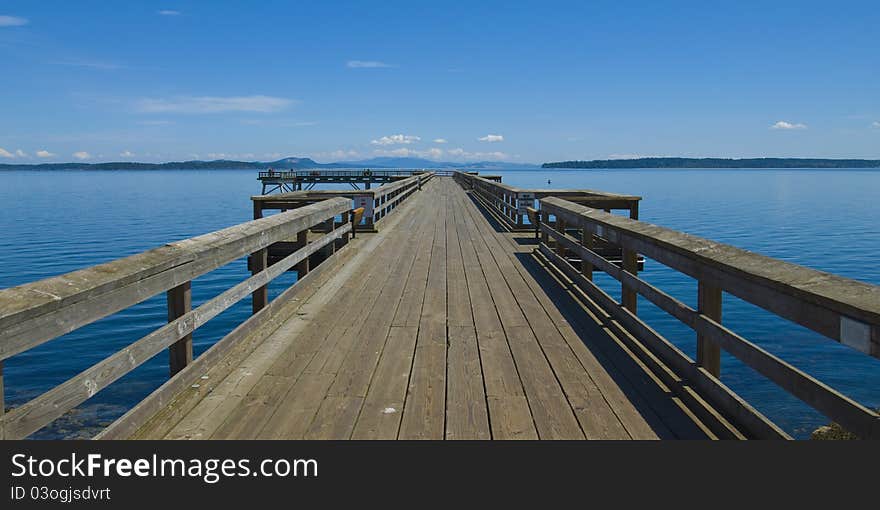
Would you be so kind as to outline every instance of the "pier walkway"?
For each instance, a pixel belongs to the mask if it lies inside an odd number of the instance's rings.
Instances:
[[[532,275],[538,268],[524,239],[496,232],[459,185],[448,178],[434,179],[378,234],[286,311],[276,330],[251,352],[226,361],[234,366],[222,379],[210,372],[200,387],[179,398],[199,400],[186,414],[162,413],[136,434],[151,438],[460,439],[614,439],[706,436],[685,409],[618,347],[614,337],[589,315],[577,323],[568,323],[560,309],[578,305],[544,277]]]
[[[89,268],[0,291],[0,438],[27,438],[160,353],[168,352],[170,378],[102,431],[95,438],[235,439],[242,438],[301,439],[790,439],[790,435],[720,381],[722,359],[732,357],[859,437],[880,439],[880,415],[722,324],[722,296],[726,293],[869,356],[880,357],[880,287],[807,268],[638,220],[640,197],[589,190],[525,190],[474,174],[454,172],[452,178],[422,171],[369,190],[296,191],[252,197],[254,220]],[[4,405],[3,361],[164,292],[169,322],[30,401]],[[192,354],[192,332],[248,296],[254,313],[196,358]],[[247,257],[250,277],[193,308],[190,287],[198,277]],[[697,339],[695,357],[664,337],[637,313],[641,302],[648,302],[691,329]],[[693,280],[696,306],[689,305],[639,275],[647,263],[659,264]],[[269,301],[268,284],[285,272],[296,270],[299,280]]]

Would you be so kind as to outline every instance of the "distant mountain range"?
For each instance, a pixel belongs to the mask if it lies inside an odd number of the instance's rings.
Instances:
[[[469,162],[465,163],[441,162],[417,158],[399,158],[387,157],[330,163],[318,163],[309,158],[291,157],[269,162],[222,160],[204,161],[198,160],[177,162],[155,163],[123,162],[89,163],[53,163],[31,164],[0,164],[0,170],[29,169],[48,170],[166,170],[201,169],[261,169],[271,168],[276,169],[349,168],[353,167],[376,168],[440,168],[491,169],[538,168],[538,165],[498,162]]]
[[[838,168],[880,168],[880,160],[850,159],[777,158],[758,158],[740,159],[718,158],[638,158],[633,159],[598,160],[582,161],[568,161],[544,163],[541,168],[619,169],[648,168],[690,168],[701,169],[724,168],[747,168],[782,169],[821,168],[829,169]]]

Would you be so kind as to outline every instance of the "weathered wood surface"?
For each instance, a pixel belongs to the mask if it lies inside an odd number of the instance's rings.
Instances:
[[[293,211],[249,222],[205,235],[177,242],[146,252],[60,276],[0,291],[0,359],[4,359],[171,289],[236,259],[267,247],[274,242],[288,238],[326,218],[328,214],[345,214],[350,208],[350,201],[338,198]]]
[[[445,177],[423,185],[428,191],[413,196],[378,235],[359,237],[357,252],[337,270],[314,281],[317,289],[277,319],[278,327],[246,342],[253,348],[234,350],[205,372],[206,382],[196,389],[185,389],[150,418],[138,418],[143,425],[130,436],[142,438],[250,438],[551,439],[715,437],[694,413],[642,364],[601,320],[585,310],[529,253],[532,249],[495,230],[460,186]]]
[[[584,228],[615,243],[663,263],[696,279],[710,284],[781,316],[873,356],[880,357],[880,287],[815,270],[688,234],[646,223],[631,220],[552,197],[542,200],[542,206],[547,212],[565,220],[569,225]]]
[[[720,349],[723,349],[846,429],[864,438],[880,438],[880,418],[878,414],[745,339],[721,325],[721,295],[723,289],[770,310],[783,310],[780,315],[824,333],[831,338],[850,345],[852,338],[844,331],[843,324],[858,322],[840,313],[842,309],[856,310],[859,317],[869,319],[878,307],[862,308],[865,295],[877,294],[877,287],[761,256],[732,247],[656,226],[626,219],[553,198],[542,200],[544,214],[556,216],[555,224],[542,222],[540,252],[574,285],[646,344],[649,350],[698,388],[702,397],[743,425],[756,437],[778,437],[780,431],[741,399],[720,384]],[[638,277],[632,266],[619,268],[565,232],[565,224],[622,245],[626,251],[639,250],[671,267],[698,279],[698,308],[694,309]],[[578,272],[562,255],[569,252],[621,282],[630,295],[639,294],[694,330],[699,335],[695,362],[637,317],[624,301],[622,307],[589,279],[587,273]],[[876,321],[863,324],[865,337],[878,327]],[[835,328],[825,329],[830,319],[841,324],[839,337],[835,336]],[[780,269],[778,274],[767,273],[761,261]],[[820,291],[816,294],[804,295],[814,287]],[[852,299],[847,299],[847,289],[852,292]],[[675,383],[679,391],[688,389]],[[726,426],[718,419],[715,424]],[[870,349],[861,349],[875,355]]]

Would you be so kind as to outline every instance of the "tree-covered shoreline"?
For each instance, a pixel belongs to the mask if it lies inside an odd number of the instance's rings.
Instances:
[[[578,161],[566,161],[543,163],[542,168],[618,169],[647,168],[690,168],[701,169],[724,168],[762,168],[771,169],[788,168],[793,169],[810,168],[823,169],[846,168],[880,168],[880,160],[852,159],[789,158],[745,158],[741,159],[727,158],[648,158]]]

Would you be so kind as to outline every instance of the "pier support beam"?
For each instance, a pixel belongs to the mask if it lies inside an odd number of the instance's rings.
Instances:
[[[170,322],[191,311],[191,282],[188,281],[166,292],[168,312],[168,321]],[[170,376],[173,376],[192,362],[193,357],[192,344],[192,334],[190,333],[173,344],[169,348],[169,354]]]
[[[702,314],[719,323],[721,322],[722,308],[722,292],[720,288],[700,281],[698,284],[698,311]],[[704,368],[714,376],[719,378],[720,372],[720,347],[709,339],[698,334],[697,339],[697,364]]]

